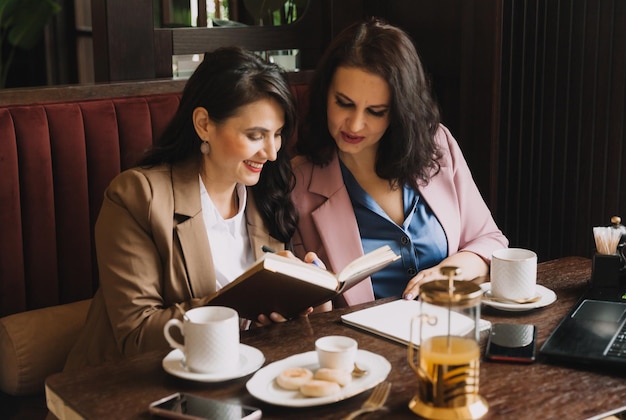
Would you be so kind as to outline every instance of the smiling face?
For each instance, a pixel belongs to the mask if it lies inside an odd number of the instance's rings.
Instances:
[[[369,153],[375,156],[378,143],[388,127],[390,122],[391,93],[387,82],[379,76],[354,67],[338,67],[335,72],[329,88],[327,100],[327,115],[329,132],[334,139],[341,154],[360,155],[364,153]]]
[[[278,102],[270,98],[257,101],[240,107],[235,115],[220,123],[212,121],[204,108],[197,108],[194,112],[196,128],[201,139],[208,141],[210,145],[210,153],[203,156],[203,171],[212,186],[219,188],[233,188],[237,182],[248,186],[256,184],[259,180],[263,165],[268,161],[274,161],[282,144],[281,132],[284,125],[284,112]]]

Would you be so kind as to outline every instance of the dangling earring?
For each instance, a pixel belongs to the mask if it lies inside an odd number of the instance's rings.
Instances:
[[[209,154],[211,150],[210,145],[207,141],[202,141],[200,148],[200,150],[203,155],[207,155]]]

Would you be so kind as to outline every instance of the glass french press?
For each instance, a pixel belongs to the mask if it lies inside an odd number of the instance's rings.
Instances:
[[[482,290],[475,282],[455,280],[460,274],[460,269],[456,267],[441,267],[441,274],[448,278],[425,283],[420,288],[421,313],[412,320],[419,322],[419,342],[413,339],[414,322],[411,323],[411,339],[408,346],[408,362],[418,377],[418,391],[409,404],[409,408],[416,414],[427,419],[479,419],[488,412],[488,403],[479,395],[480,335],[479,325]],[[445,333],[431,336],[428,326],[443,325]],[[443,311],[435,311],[440,315],[434,315],[433,305],[446,309]]]

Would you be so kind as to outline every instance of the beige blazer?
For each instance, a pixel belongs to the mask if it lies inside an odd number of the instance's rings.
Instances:
[[[100,363],[152,350],[165,350],[169,347],[163,336],[163,326],[169,319],[181,316],[173,305],[180,302],[184,308],[202,306],[216,290],[215,273],[201,207],[198,164],[189,162],[184,164],[159,166],[147,169],[137,168],[123,172],[114,179],[106,191],[102,207],[95,228],[95,236],[100,286],[94,297],[85,326],[66,363],[66,370]],[[256,259],[262,254],[261,246],[265,244],[279,250],[284,249],[284,244],[270,236],[257,210],[252,194],[249,192],[245,212],[251,247]]]

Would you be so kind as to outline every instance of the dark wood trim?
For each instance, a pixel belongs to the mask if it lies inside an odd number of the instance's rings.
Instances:
[[[108,43],[109,29],[107,23],[107,17],[106,0],[92,0],[91,4],[92,24],[92,36],[94,59],[94,80],[102,82],[111,80],[109,71],[110,65],[110,61],[108,47]]]
[[[153,8],[152,0],[135,0],[131,2],[127,0],[92,0],[92,13],[94,48],[95,80],[99,82],[152,79],[156,77],[155,65]]]
[[[207,4],[206,0],[197,0],[198,8],[198,19],[196,23],[196,26],[201,27],[207,27],[208,25]],[[192,24],[193,26],[193,21]]]
[[[173,49],[171,31],[154,30],[155,66],[156,78],[169,78],[173,76],[172,61]]]
[[[187,81],[186,79],[156,79],[154,80],[98,84],[90,85],[73,85],[35,88],[20,88],[0,90],[0,106],[12,105],[59,102],[79,100],[99,99],[113,97],[124,97],[182,92]],[[287,78],[291,84],[308,84],[311,80],[314,71],[303,71],[286,73]]]
[[[220,47],[230,45],[239,45],[254,51],[289,49],[297,49],[320,48],[322,42],[317,38],[309,35],[310,25],[301,25],[293,24],[296,28],[282,26],[270,27],[231,27],[209,28],[189,28],[155,29],[155,32],[166,31],[171,31],[173,43],[173,51],[175,55],[193,54],[213,50]]]
[[[156,80],[85,85],[75,85],[35,88],[25,88],[0,90],[0,106],[11,105],[58,102],[78,100],[98,99],[110,97],[123,97],[178,92],[182,91],[187,80],[178,80],[169,79],[165,80]]]

